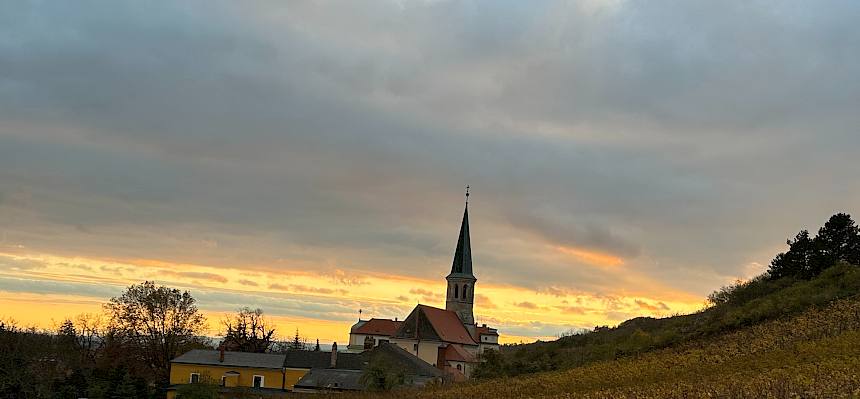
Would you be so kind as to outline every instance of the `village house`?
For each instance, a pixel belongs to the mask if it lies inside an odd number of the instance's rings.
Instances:
[[[365,388],[361,378],[368,365],[375,361],[396,369],[404,376],[403,385],[422,386],[432,382],[442,382],[444,376],[441,371],[394,345],[381,344],[371,350],[360,353],[338,352],[336,342],[330,352],[297,350],[280,354],[235,352],[220,350],[192,350],[171,361],[170,382],[167,392],[167,399],[175,399],[177,390],[183,385],[201,383],[218,385],[222,397],[246,394],[268,399],[285,398],[289,392],[331,392],[361,390]]]
[[[258,394],[263,397],[282,397],[284,392],[291,391],[296,383],[312,369],[322,368],[360,370],[366,365],[363,355],[352,353],[338,353],[336,342],[331,352],[313,351],[290,351],[283,354],[236,352],[221,350],[192,350],[172,360],[170,372],[170,384],[167,395],[168,399],[174,398],[176,390],[183,384],[204,383],[219,385],[222,393],[238,392]]]
[[[434,383],[443,383],[444,375],[442,371],[393,344],[382,343],[371,350],[362,352],[360,356],[364,361],[364,367],[361,371],[344,367],[334,368],[316,368],[312,369],[294,385],[293,392],[304,393],[358,391],[366,389],[368,384],[373,384],[379,381],[365,381],[365,373],[369,367],[378,366],[388,370],[395,370],[403,380],[398,382],[408,386],[419,387]],[[383,381],[375,385],[384,385]],[[374,374],[375,378],[380,377]]]
[[[499,350],[499,335],[497,330],[484,324],[479,326],[474,320],[473,308],[477,278],[473,275],[467,202],[462,221],[451,270],[447,277],[446,306],[442,309],[421,304],[417,305],[404,320],[372,318],[368,320],[360,320],[350,329],[350,339],[347,349],[351,352],[360,352],[371,349],[383,343],[392,343],[445,372],[456,380],[467,379],[479,361],[479,357],[485,350]]]

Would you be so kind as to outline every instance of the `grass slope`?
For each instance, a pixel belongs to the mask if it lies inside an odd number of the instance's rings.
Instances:
[[[560,370],[583,366],[598,361],[613,360],[671,347],[748,327],[766,321],[798,314],[812,306],[823,306],[833,301],[860,293],[860,267],[846,264],[838,264],[826,270],[820,275],[810,280],[787,278],[772,280],[762,278],[725,288],[715,293],[717,305],[696,313],[659,319],[647,317],[631,319],[614,328],[599,328],[591,332],[561,338],[555,341],[521,345],[503,348],[502,356],[489,362],[480,371],[483,376],[512,376],[537,372]]]
[[[667,398],[722,397],[729,398],[860,397],[860,298],[854,297],[836,301],[823,308],[813,307],[798,315],[755,325],[732,332],[691,341],[672,347],[616,360],[600,361],[572,369],[488,380],[432,389],[337,395],[340,399],[359,398],[460,399],[464,398],[489,399],[514,397],[521,398]]]

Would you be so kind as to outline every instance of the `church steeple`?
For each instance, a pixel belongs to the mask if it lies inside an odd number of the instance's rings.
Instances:
[[[473,306],[476,279],[473,274],[468,215],[468,205],[469,189],[467,185],[466,196],[466,204],[461,224],[459,236],[450,273],[446,278],[448,285],[446,297],[446,310],[456,312],[462,322],[468,325],[474,325]]]
[[[456,248],[452,265],[451,274],[461,274],[472,275],[472,262],[469,230],[468,209],[468,202],[464,211],[459,236]]]

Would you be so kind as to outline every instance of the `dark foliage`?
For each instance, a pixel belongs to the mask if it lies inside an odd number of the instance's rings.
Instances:
[[[274,342],[273,337],[276,331],[272,327],[272,323],[263,316],[263,309],[251,309],[246,307],[238,310],[236,314],[223,320],[222,323],[225,329],[222,345],[226,350],[235,351],[261,353],[267,352],[271,349]]]
[[[790,277],[809,279],[816,276],[829,267],[838,262],[860,265],[860,230],[850,216],[844,213],[838,213],[830,218],[824,226],[819,229],[818,234],[814,237],[810,237],[808,230],[803,230],[797,234],[793,240],[788,240],[789,250],[776,256],[771,263],[768,273],[770,278],[775,279]]]

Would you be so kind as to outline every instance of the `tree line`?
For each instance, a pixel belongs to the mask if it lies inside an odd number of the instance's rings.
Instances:
[[[221,341],[206,337],[207,323],[190,293],[147,281],[127,287],[123,293],[104,304],[102,313],[80,315],[64,320],[54,331],[20,326],[12,320],[0,321],[0,398],[41,398],[74,399],[84,397],[96,399],[121,398],[161,398],[169,381],[169,366],[172,359],[192,349],[214,349],[220,347],[230,351],[259,352],[283,352],[297,350],[320,350],[319,341],[313,346],[296,330],[290,339],[279,340],[274,326],[261,309],[242,308],[220,320]]]

